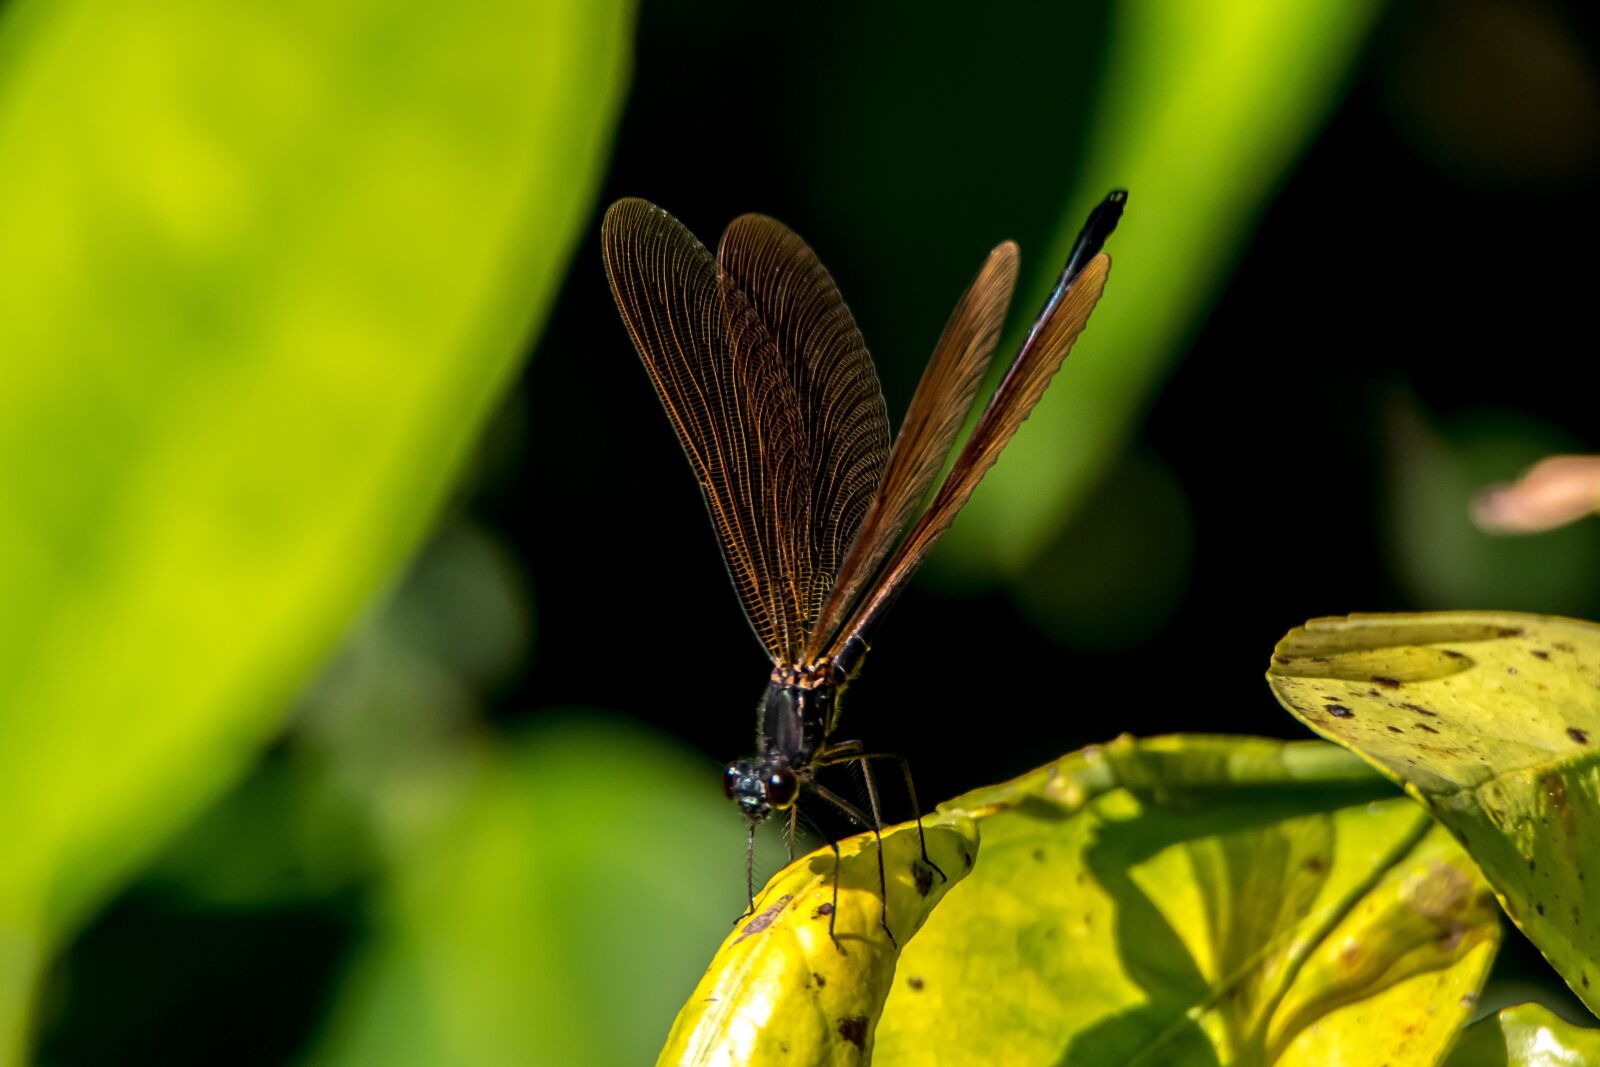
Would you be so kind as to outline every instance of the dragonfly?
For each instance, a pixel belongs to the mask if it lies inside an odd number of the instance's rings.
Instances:
[[[746,889],[753,912],[755,830],[773,814],[787,816],[791,862],[800,797],[816,797],[877,838],[883,929],[890,939],[879,800],[870,764],[893,761],[905,777],[929,878],[940,871],[928,857],[909,767],[904,757],[836,738],[844,692],[857,677],[882,617],[1040,399],[1102,296],[1111,261],[1102,248],[1121,218],[1128,194],[1118,188],[1092,209],[1048,298],[952,462],[955,441],[974,409],[1016,285],[1019,250],[1011,240],[994,247],[951,313],[893,440],[879,378],[858,328],[827,269],[804,241],[773,217],[747,213],[727,225],[714,255],[668,212],[640,198],[621,199],[608,208],[601,228],[604,265],[620,315],[698,482],[739,603],[773,665],[757,710],[756,754],[725,767],[723,788],[747,820]],[[846,763],[861,767],[869,812],[818,782],[817,771]],[[840,847],[830,838],[835,860],[830,936],[837,911]]]

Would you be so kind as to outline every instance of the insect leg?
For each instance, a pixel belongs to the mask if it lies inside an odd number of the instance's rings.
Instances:
[[[880,924],[893,945],[898,946],[898,942],[889,926],[887,918],[887,894],[886,877],[882,849],[881,828],[876,818],[870,818],[857,807],[830,790],[814,782],[806,784],[817,796],[831,804],[857,823],[873,832],[878,845],[877,855],[882,909],[880,915]],[[837,892],[838,874],[836,861],[835,884],[835,896]],[[838,848],[834,845],[837,860]]]
[[[756,830],[756,824],[752,822],[748,827],[746,868],[748,905],[747,910],[741,918],[747,918],[754,913],[754,871],[753,867],[754,845],[754,838]]]
[[[834,855],[834,865],[831,909],[829,915],[829,935],[837,950],[844,952],[837,939],[835,928],[838,911],[838,898],[841,857],[838,843],[830,838],[829,843]]]
[[[944,871],[928,857],[920,808],[908,760],[901,755],[890,753],[870,753],[862,751],[863,745],[858,741],[847,741],[825,748],[817,757],[815,766],[822,767],[849,762],[860,761],[871,799],[876,800],[873,784],[867,769],[867,760],[893,760],[899,765],[905,781],[916,820],[922,859],[943,880],[948,880]]]
[[[843,948],[839,945],[835,932],[837,910],[839,869],[841,860],[838,845],[822,828],[819,823],[808,815],[800,811],[799,805],[795,805],[792,811],[801,819],[821,838],[825,840],[834,853],[835,857],[833,880],[833,900],[829,914],[829,935],[838,950],[843,952]]]

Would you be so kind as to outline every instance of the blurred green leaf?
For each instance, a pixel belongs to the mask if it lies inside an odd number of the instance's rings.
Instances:
[[[1085,179],[1079,183],[1052,247],[1037,254],[1032,292],[1018,302],[1030,311],[1039,306],[1090,205],[1114,185],[1130,189],[1129,211],[1108,248],[1115,262],[1104,298],[1065,370],[947,538],[965,566],[1016,573],[1041,550],[1124,443],[1204,308],[1219,290],[1270,194],[1308,142],[1346,83],[1355,55],[1380,5],[1373,0],[1308,0],[1291,4],[1193,4],[1180,0],[1137,0],[1113,6],[1112,41],[1095,129],[1084,152]]]
[[[631,1065],[650,1062],[698,974],[706,945],[724,936],[743,907],[744,831],[717,787],[712,765],[634,728],[588,717],[546,726],[462,776],[467,793],[431,827],[394,843],[392,883],[385,892],[374,935],[354,965],[321,1047],[310,1059],[316,1065],[556,1064]]]
[[[1600,1031],[1571,1025],[1539,1004],[1528,1003],[1507,1008],[1470,1026],[1446,1062],[1446,1067],[1586,1067],[1600,1063]]]
[[[1600,1009],[1600,859],[1590,850],[1589,828],[1600,823],[1600,626],[1591,623],[1507,612],[1465,612],[1317,619],[1287,635],[1276,650],[1268,678],[1279,701],[1312,729],[1354,751],[1404,786],[1462,841],[1494,886],[1507,912],[1592,1010]]]
[[[591,200],[624,77],[630,5],[504,0],[465,6],[391,2],[289,3],[252,7],[171,0],[119,7],[27,0],[7,7],[0,28],[0,351],[0,589],[0,807],[6,814],[0,881],[0,1063],[21,1055],[32,975],[59,938],[175,828],[231,782],[354,613],[415,546],[550,299]]]
[[[376,861],[372,828],[366,813],[317,760],[297,756],[262,760],[244,781],[180,832],[142,873],[138,884],[189,907],[201,906],[218,910],[260,909],[327,898],[369,876]]]

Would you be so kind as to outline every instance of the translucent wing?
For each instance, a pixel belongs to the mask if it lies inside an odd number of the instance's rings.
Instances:
[[[1111,260],[1104,253],[1093,256],[1075,277],[1064,277],[979,419],[932,503],[885,565],[877,582],[841,629],[830,651],[836,651],[850,635],[869,633],[937,539],[947,530],[955,517],[1040,398],[1081,332],[1103,291]]]
[[[772,508],[782,525],[776,531],[788,639],[783,657],[798,660],[882,477],[889,450],[888,417],[876,373],[856,323],[827,271],[809,247],[783,224],[762,215],[745,215],[728,226],[718,247],[717,262],[725,281],[724,300],[745,301],[753,314],[743,319],[730,308],[730,338],[736,359],[766,365],[771,359],[756,352],[770,343],[785,376],[799,446],[782,454],[789,465],[773,482],[794,496]]]
[[[902,536],[913,514],[923,503],[945,463],[989,365],[1013,291],[1018,269],[1018,246],[1008,241],[995,248],[955,307],[937,343],[895,439],[882,480],[811,633],[805,659],[813,662],[833,641],[841,625],[875,573]]]
[[[733,582],[752,628],[775,661],[785,659],[804,638],[795,618],[795,566],[789,532],[798,520],[807,487],[800,405],[793,379],[755,312],[725,278],[704,246],[672,216],[644,200],[626,199],[611,205],[602,227],[603,255],[612,291],[627,328],[700,485]]]

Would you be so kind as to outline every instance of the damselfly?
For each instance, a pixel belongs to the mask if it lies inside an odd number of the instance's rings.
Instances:
[[[714,256],[668,212],[640,199],[622,199],[609,208],[603,226],[604,258],[616,303],[704,494],[728,570],[750,623],[774,665],[758,710],[756,756],[727,765],[724,788],[748,820],[747,891],[754,902],[754,830],[775,811],[788,814],[791,857],[798,797],[812,794],[878,835],[882,818],[869,763],[883,758],[899,763],[915,806],[914,788],[904,759],[834,738],[843,693],[859,670],[878,622],[1042,395],[1101,297],[1111,260],[1100,250],[1120,219],[1127,193],[1118,189],[1092,211],[1048,300],[930,502],[925,503],[969,414],[998,339],[1017,275],[1018,248],[1010,241],[996,247],[955,307],[891,446],[885,402],[865,343],[829,274],[803,240],[772,218],[747,214],[728,225]],[[870,813],[816,781],[819,768],[857,762],[865,775]],[[885,907],[879,921],[893,940]],[[880,850],[879,890],[886,890]]]

